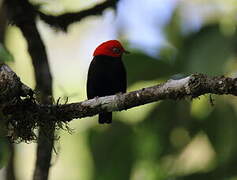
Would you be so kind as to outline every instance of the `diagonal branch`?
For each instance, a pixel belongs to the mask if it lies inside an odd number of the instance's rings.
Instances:
[[[173,100],[179,100],[188,97],[194,98],[208,93],[217,94],[221,95],[228,94],[237,96],[237,78],[232,78],[221,76],[211,77],[201,74],[195,74],[179,80],[170,80],[165,83],[131,92],[122,94],[97,98],[77,103],[74,103],[56,106],[54,104],[53,108],[55,111],[53,114],[63,121],[69,121],[75,118],[81,118],[98,114],[98,113],[108,111],[108,112],[126,110],[138,106],[162,100],[170,99]]]
[[[98,15],[102,14],[103,11],[108,8],[115,8],[116,5],[119,0],[108,0],[104,2],[93,7],[79,12],[71,13],[67,13],[62,15],[56,16],[51,15],[47,15],[39,11],[38,13],[41,19],[48,24],[57,28],[61,28],[62,30],[66,31],[69,25],[75,22],[81,21],[83,18],[94,15]]]
[[[168,80],[167,82],[154,86],[127,93],[110,96],[96,98],[76,103],[50,105],[52,104],[41,104],[34,99],[31,98],[18,98],[23,96],[18,93],[14,94],[18,97],[13,103],[6,100],[5,103],[10,102],[1,110],[6,119],[6,123],[11,126],[12,135],[13,139],[19,139],[26,141],[32,140],[34,129],[43,124],[46,129],[48,124],[55,123],[57,127],[62,127],[62,123],[68,122],[76,118],[81,118],[95,115],[102,112],[106,112],[126,110],[138,106],[162,100],[168,100],[166,99],[177,100],[188,98],[194,98],[209,93],[221,95],[232,95],[237,96],[237,78],[233,78],[221,76],[211,77],[201,74],[194,74],[185,78],[177,80]],[[5,90],[6,96],[8,91],[11,92],[15,86],[11,85],[15,83],[10,79],[5,78],[2,82],[2,78],[0,75],[0,92]],[[7,91],[1,83],[4,82],[9,82]],[[20,83],[19,78],[14,79]],[[5,68],[0,68],[0,73]],[[0,101],[0,106],[4,101]],[[7,78],[11,76],[3,76]]]

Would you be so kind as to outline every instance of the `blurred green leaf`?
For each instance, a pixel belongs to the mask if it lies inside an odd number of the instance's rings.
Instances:
[[[146,169],[143,169],[144,179],[148,179],[149,175],[153,172],[153,176],[152,180],[161,180],[168,179],[167,177],[169,173],[162,166],[162,158],[172,153],[177,153],[181,149],[176,149],[170,140],[170,136],[172,131],[177,127],[185,127],[189,124],[190,120],[190,115],[189,111],[190,107],[190,103],[183,101],[178,103],[173,101],[163,101],[157,105],[157,107],[153,109],[149,115],[143,121],[136,125],[135,129],[136,135],[134,139],[134,142],[137,161],[142,161],[149,165]],[[184,145],[187,141],[179,137],[179,141],[185,141]],[[159,167],[157,171],[156,167]]]
[[[228,102],[226,98],[218,98],[213,110],[210,114],[205,120],[204,122],[199,123],[195,122],[195,119],[192,119],[192,128],[190,129],[192,133],[196,131],[202,131],[206,133],[216,153],[217,162],[216,167],[208,171],[200,173],[195,173],[180,179],[188,179],[186,180],[192,179],[196,180],[203,179],[218,179],[223,180],[234,175],[236,175],[236,171],[237,155],[236,153],[237,149],[236,139],[237,133],[236,129],[237,123],[237,117],[235,109],[232,104]]]
[[[179,53],[177,58],[176,65],[180,72],[193,73],[204,73],[210,75],[214,75],[221,74],[225,73],[225,66],[230,57],[233,55],[233,50],[234,38],[229,36],[225,36],[220,30],[219,26],[215,25],[210,25],[212,26],[207,26],[203,28],[198,32],[190,35],[183,40],[183,46],[179,48]]]
[[[214,26],[210,27],[206,27],[196,35],[197,36],[192,38],[193,40],[190,45],[189,51],[187,53],[187,57],[189,60],[188,65],[189,71],[194,72],[200,72],[212,75],[225,73],[224,72],[225,68],[224,68],[226,63],[228,59],[232,54],[231,42],[231,38],[223,35],[220,31],[219,27],[217,26]]]
[[[176,48],[179,49],[182,44],[183,38],[184,38],[181,31],[181,17],[180,17],[178,9],[176,9],[173,14],[170,21],[169,22],[166,26],[165,29],[166,37],[169,42]]]
[[[7,164],[7,163],[9,159],[10,154],[9,151],[9,146],[5,137],[1,137],[0,135],[0,169]]]
[[[211,141],[216,151],[219,155],[218,158],[220,163],[221,162],[225,162],[229,160],[237,159],[236,150],[237,152],[237,146],[236,141],[237,133],[236,129],[237,125],[237,120],[236,122],[237,116],[235,110],[228,102],[223,102],[223,100],[218,102],[218,105],[215,106],[214,110],[206,120],[205,125],[204,123],[205,130],[210,138]]]
[[[15,60],[14,59],[11,53],[0,43],[0,62],[7,62]]]
[[[133,148],[133,135],[131,127],[118,121],[114,121],[112,126],[108,126],[103,129],[100,125],[100,131],[92,130],[90,132],[90,148],[92,152],[95,167],[94,178],[96,180],[124,180],[129,179],[132,169],[134,163]]]
[[[159,78],[165,78],[170,75],[171,75],[172,71],[173,70],[171,65],[167,62],[150,57],[146,55],[137,53],[134,53],[130,55],[126,57],[125,57],[124,61],[127,71],[128,86],[134,83],[139,81],[150,80],[156,80]]]

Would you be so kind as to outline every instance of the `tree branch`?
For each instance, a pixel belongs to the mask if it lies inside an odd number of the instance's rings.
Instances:
[[[5,105],[10,103],[10,102],[15,100],[17,98],[29,96],[33,97],[33,90],[32,90],[27,86],[21,82],[18,76],[12,71],[10,67],[5,64],[0,64],[0,107],[4,107]]]
[[[56,110],[55,111],[54,115],[62,121],[69,121],[75,118],[81,118],[95,115],[101,112],[106,112],[126,110],[134,107],[166,99],[177,100],[183,99],[187,97],[193,98],[209,93],[222,95],[226,94],[237,95],[237,78],[232,78],[221,76],[211,77],[201,74],[195,74],[179,80],[170,80],[165,83],[151,87],[145,88],[135,91],[127,93],[104,97],[96,98],[78,103],[74,103],[56,106],[51,107]]]
[[[39,11],[38,12],[39,15],[42,20],[48,24],[57,28],[61,28],[62,30],[66,31],[69,25],[72,23],[80,21],[84,18],[90,16],[94,15],[98,15],[102,14],[103,11],[108,8],[115,8],[116,5],[119,0],[108,0],[91,8],[74,13],[67,13],[62,15],[56,16],[51,15],[47,15]]]
[[[14,134],[13,138],[27,141],[32,140],[35,128],[42,124],[47,128],[47,124],[54,123],[59,127],[62,127],[62,123],[68,122],[75,118],[81,118],[95,115],[102,112],[106,112],[126,110],[138,106],[162,100],[170,99],[173,100],[178,100],[186,98],[194,98],[209,93],[221,95],[227,94],[237,96],[237,78],[224,77],[224,76],[209,77],[203,74],[194,74],[185,78],[177,80],[168,80],[167,82],[154,86],[122,94],[117,94],[112,96],[100,97],[76,103],[64,104],[57,104],[53,105],[47,104],[41,104],[34,99],[30,98],[29,94],[25,99],[20,98],[5,105],[2,111],[6,118],[7,127],[11,127],[12,134]],[[14,81],[6,79],[2,81],[2,77],[0,76],[0,92],[5,90],[6,95],[11,95],[16,83],[15,81],[20,81],[17,77]],[[2,86],[2,82],[9,82],[7,89]],[[5,68],[0,68],[0,75],[4,69]],[[14,94],[19,98],[19,92]]]

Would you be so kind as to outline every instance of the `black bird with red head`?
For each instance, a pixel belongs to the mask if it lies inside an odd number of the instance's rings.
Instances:
[[[120,42],[116,40],[111,40],[103,43],[98,46],[95,50],[93,54],[94,58],[90,64],[87,79],[87,96],[89,100],[95,97],[100,97],[104,96],[113,95],[117,93],[126,93],[127,84],[126,71],[124,65],[122,61],[122,56],[124,53],[128,53],[122,46]],[[109,123],[108,124],[112,122],[112,112],[105,112],[99,114],[99,124]]]

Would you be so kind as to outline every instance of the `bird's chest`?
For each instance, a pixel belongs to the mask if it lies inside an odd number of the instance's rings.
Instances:
[[[102,62],[99,64],[99,68],[97,69],[97,73],[96,73],[98,77],[104,81],[108,82],[107,83],[111,82],[112,83],[114,81],[119,80],[122,75],[123,73],[124,75],[124,71],[123,66],[121,62]]]
[[[92,98],[96,96],[102,96],[111,95],[115,94],[119,92],[125,92],[126,90],[126,74],[125,69],[121,60],[107,57],[95,57],[95,58],[91,63],[89,68],[87,86],[88,98]]]

